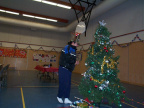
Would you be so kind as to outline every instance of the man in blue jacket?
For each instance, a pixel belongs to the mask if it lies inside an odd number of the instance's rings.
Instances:
[[[59,88],[57,98],[60,103],[66,103],[64,104],[71,103],[72,103],[69,99],[70,95],[71,81],[71,76],[72,72],[74,69],[75,65],[79,64],[78,60],[77,62],[76,59],[76,47],[78,46],[77,42],[73,41],[68,42],[68,45],[65,46],[62,50],[59,63]],[[64,101],[61,99],[64,98]]]

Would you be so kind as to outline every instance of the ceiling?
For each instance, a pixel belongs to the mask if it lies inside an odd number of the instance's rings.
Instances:
[[[20,11],[32,13],[40,15],[48,16],[53,17],[64,19],[69,21],[67,23],[63,22],[53,22],[42,20],[31,18],[25,17],[21,15],[14,15],[2,12],[0,12],[0,18],[1,16],[0,23],[11,23],[11,25],[13,20],[13,25],[15,21],[15,24],[19,22],[19,23],[22,22],[24,26],[25,25],[29,23],[36,24],[38,24],[35,26],[47,26],[47,28],[51,27],[55,28],[54,27],[58,28],[67,27],[73,23],[73,22],[77,22],[76,20],[76,16],[74,10],[75,9],[66,9],[59,7],[54,6],[42,3],[31,0],[0,0],[0,7],[3,7]],[[102,8],[104,9],[103,5],[100,6],[101,3],[105,4],[105,7],[111,5],[110,9],[111,8],[127,0],[96,0],[96,6],[95,4],[94,8],[98,7],[101,8],[100,12],[102,9]],[[86,8],[87,6],[87,4],[86,3],[82,3],[82,6]],[[69,0],[58,0],[61,1],[69,3]],[[71,0],[73,3],[77,1],[78,0]],[[88,0],[84,0],[82,1],[86,1]],[[97,14],[96,12],[92,12]],[[81,13],[81,15],[79,17],[83,15]],[[107,7],[106,10],[108,10]],[[114,3],[116,4],[113,4]],[[5,21],[6,20],[8,21]]]
[[[75,20],[76,20],[76,16],[73,9],[67,9],[55,6],[49,5],[44,3],[38,2],[31,0],[0,0],[0,6],[8,8],[22,11],[27,12],[33,13],[41,15],[49,16],[53,17],[60,18],[68,20],[68,23],[58,22],[52,22],[36,19],[24,17],[19,15],[20,16],[15,15],[11,15],[6,13],[2,13],[1,11],[0,15],[4,16],[9,17],[25,20],[37,22],[44,23],[56,26],[66,26],[68,25]],[[58,1],[63,1],[69,3],[69,0],[60,0]],[[86,7],[87,6],[86,3],[81,4]],[[99,0],[97,0],[97,3],[101,1]],[[73,1],[77,1],[75,0],[70,0]]]

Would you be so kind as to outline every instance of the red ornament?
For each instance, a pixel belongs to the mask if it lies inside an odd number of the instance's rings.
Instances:
[[[86,98],[85,101],[89,102],[87,103],[93,103],[91,102],[90,102],[88,98]]]
[[[121,100],[121,102],[125,102],[125,100]]]
[[[123,91],[123,94],[127,93],[125,92],[127,91]]]
[[[95,89],[96,88],[99,86],[95,85]]]
[[[90,80],[91,81],[92,81],[91,77]]]
[[[108,50],[105,51],[108,52]]]
[[[105,50],[108,48],[104,47]]]

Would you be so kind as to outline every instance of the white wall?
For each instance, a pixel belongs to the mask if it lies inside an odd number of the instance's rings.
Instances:
[[[0,41],[4,41],[20,43],[34,44],[41,45],[51,46],[64,47],[67,43],[69,40],[69,33],[54,32],[50,31],[33,30],[32,30],[29,28],[24,28],[15,26],[7,25],[0,24]],[[2,46],[7,47],[14,47],[15,45],[16,44],[10,43],[6,43],[2,42]],[[18,47],[22,48],[26,48],[28,45],[17,44],[18,46]],[[53,47],[48,48],[50,47],[44,47],[45,50],[51,50],[52,48]],[[37,49],[41,46],[32,46],[33,49]]]
[[[104,21],[107,23],[106,26],[112,34],[110,37],[113,37],[124,34],[137,31],[140,30],[144,30],[144,0],[127,0],[127,1],[120,5],[112,9],[98,17],[93,20],[90,20],[87,32],[87,36],[81,35],[80,44],[86,44],[84,43],[94,42],[94,37],[93,37],[95,33],[96,29],[98,26],[98,21],[106,20]],[[127,43],[131,42],[134,37],[138,34],[140,38],[144,40],[144,32],[139,32],[141,33],[137,33],[126,36],[119,38],[110,39],[112,40],[110,41],[116,40],[119,44],[123,43]],[[84,46],[86,50],[88,47],[88,46]]]

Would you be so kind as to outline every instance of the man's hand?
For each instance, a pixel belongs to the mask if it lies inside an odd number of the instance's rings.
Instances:
[[[79,63],[79,61],[76,61],[75,65],[78,65]]]

